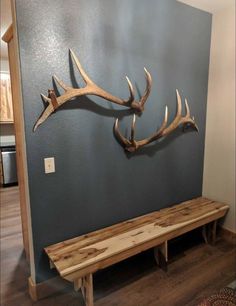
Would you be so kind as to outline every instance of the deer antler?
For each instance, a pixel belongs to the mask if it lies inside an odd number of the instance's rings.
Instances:
[[[128,77],[126,76],[127,81],[130,94],[130,96],[126,101],[118,97],[114,96],[97,85],[91,80],[82,67],[82,66],[78,59],[72,50],[70,48],[70,54],[82,77],[86,85],[85,87],[81,88],[73,88],[63,83],[58,77],[54,75],[53,78],[58,85],[63,88],[65,92],[60,97],[56,97],[54,90],[49,90],[49,94],[48,97],[42,94],[41,95],[44,101],[49,104],[47,106],[36,123],[34,127],[34,132],[38,126],[44,122],[53,112],[63,104],[72,99],[79,96],[88,95],[93,95],[101,97],[111,102],[134,109],[139,112],[143,112],[145,103],[147,100],[151,90],[152,80],[150,73],[144,68],[146,80],[146,89],[144,95],[140,99],[140,101],[136,101],[134,97],[134,89],[132,84]]]
[[[119,121],[117,117],[114,127],[114,131],[115,135],[120,142],[124,147],[127,152],[133,152],[146,145],[157,140],[158,139],[166,136],[176,129],[179,125],[183,124],[184,127],[188,125],[192,126],[198,132],[198,128],[194,120],[194,117],[191,118],[190,114],[190,110],[186,98],[185,101],[186,115],[182,117],[182,102],[178,90],[176,90],[177,100],[177,112],[175,117],[171,124],[167,127],[168,115],[168,107],[166,106],[165,110],[165,114],[163,122],[160,128],[151,136],[145,139],[137,141],[134,139],[135,129],[136,116],[134,113],[131,128],[131,134],[130,139],[125,138],[119,131]]]

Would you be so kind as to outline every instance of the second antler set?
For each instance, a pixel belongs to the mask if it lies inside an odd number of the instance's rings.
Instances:
[[[125,138],[120,132],[118,127],[119,121],[117,117],[114,127],[114,132],[116,136],[120,142],[125,148],[125,150],[129,152],[133,152],[142,147],[161,138],[166,136],[176,129],[180,125],[182,124],[184,128],[188,125],[192,126],[198,132],[198,128],[194,120],[194,117],[191,118],[190,111],[187,100],[186,98],[185,101],[186,115],[182,117],[182,102],[178,90],[176,90],[177,100],[177,112],[175,117],[171,124],[167,126],[168,118],[168,107],[166,106],[165,110],[165,114],[163,122],[161,126],[154,134],[149,137],[142,140],[137,141],[134,139],[135,129],[136,116],[134,113],[131,129],[131,134],[130,139]]]
[[[97,85],[91,80],[82,67],[78,59],[72,50],[70,48],[70,54],[82,77],[86,85],[84,88],[75,88],[68,86],[61,81],[58,77],[54,75],[53,78],[58,85],[65,91],[62,95],[57,97],[54,90],[48,90],[48,97],[42,94],[41,95],[44,101],[49,104],[47,106],[34,126],[34,131],[54,112],[62,105],[74,98],[85,95],[93,95],[98,96],[113,103],[134,109],[137,112],[143,112],[145,104],[151,91],[152,78],[149,72],[144,68],[146,80],[146,89],[139,101],[136,101],[134,95],[134,89],[132,84],[127,76],[126,77],[128,84],[130,95],[127,100],[114,96]],[[142,147],[160,138],[164,137],[176,129],[179,125],[183,124],[183,126],[189,125],[198,131],[198,129],[193,117],[191,118],[188,104],[185,98],[186,115],[182,117],[182,102],[178,90],[176,90],[177,98],[177,112],[174,120],[167,127],[168,115],[168,108],[166,107],[164,120],[159,130],[151,136],[145,139],[137,141],[134,139],[136,115],[134,113],[131,129],[131,134],[130,139],[125,138],[120,132],[118,128],[119,119],[116,119],[114,127],[114,134],[128,152],[133,152]]]

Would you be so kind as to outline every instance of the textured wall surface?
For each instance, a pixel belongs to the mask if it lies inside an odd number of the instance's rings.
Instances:
[[[210,39],[211,25],[211,15],[172,0],[153,0],[149,1],[125,0],[75,0],[39,1],[20,0],[16,4],[21,66],[30,196],[37,282],[51,276],[47,259],[43,252],[44,246],[81,234],[185,200],[200,196],[202,192],[202,183],[206,106]],[[145,148],[132,156],[127,156],[114,138],[112,130],[115,116],[122,119],[121,128],[124,132],[130,125],[130,113],[127,109],[111,104],[96,97],[83,97],[69,103],[55,113],[33,134],[33,125],[44,108],[39,93],[47,93],[47,89],[53,87],[51,76],[55,73],[68,84],[82,84],[81,78],[69,58],[68,48],[72,48],[79,57],[82,64],[93,80],[114,94],[126,98],[128,93],[125,75],[129,76],[141,93],[145,86],[143,66],[147,67],[153,76],[153,88],[144,113],[137,123],[137,138],[147,137],[162,123],[165,104],[169,106],[171,120],[175,114],[176,108],[175,88],[179,89],[182,96],[188,98],[191,110],[199,126],[199,133],[191,132],[183,134],[180,129],[164,140]],[[56,173],[48,175],[44,174],[43,158],[55,156]]]

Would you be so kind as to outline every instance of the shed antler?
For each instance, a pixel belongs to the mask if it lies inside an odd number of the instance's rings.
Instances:
[[[86,85],[85,87],[81,88],[73,88],[63,83],[58,77],[54,75],[53,78],[58,85],[63,88],[65,92],[61,96],[57,97],[55,94],[54,90],[49,90],[48,97],[42,94],[41,95],[44,100],[48,104],[47,106],[36,123],[34,127],[34,132],[38,126],[44,122],[53,112],[63,104],[72,99],[79,96],[89,95],[93,95],[98,96],[107,100],[114,103],[124,106],[129,107],[139,112],[143,112],[145,103],[147,100],[151,90],[152,80],[150,73],[144,68],[146,79],[146,89],[144,95],[137,102],[134,97],[134,89],[132,84],[128,77],[126,77],[128,84],[130,96],[126,101],[118,97],[114,96],[97,85],[91,80],[82,67],[82,66],[78,59],[72,50],[70,48],[70,54],[82,77]]]
[[[186,98],[185,101],[186,115],[182,117],[182,102],[178,90],[176,90],[177,100],[177,112],[175,117],[171,124],[167,126],[168,116],[168,107],[166,106],[165,110],[165,114],[163,122],[160,128],[151,136],[145,139],[137,141],[134,139],[135,129],[136,116],[134,113],[131,128],[131,134],[130,139],[125,138],[119,131],[119,121],[117,117],[114,127],[114,131],[115,135],[120,142],[124,147],[127,152],[133,152],[144,146],[161,138],[166,136],[176,129],[179,125],[183,124],[183,127],[189,125],[197,131],[199,130],[194,120],[194,117],[191,118],[190,114],[190,110]]]

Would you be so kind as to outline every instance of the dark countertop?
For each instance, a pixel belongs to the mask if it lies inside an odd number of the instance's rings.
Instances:
[[[1,143],[0,144],[1,149],[2,148],[9,147],[15,147],[15,142],[3,142]]]

